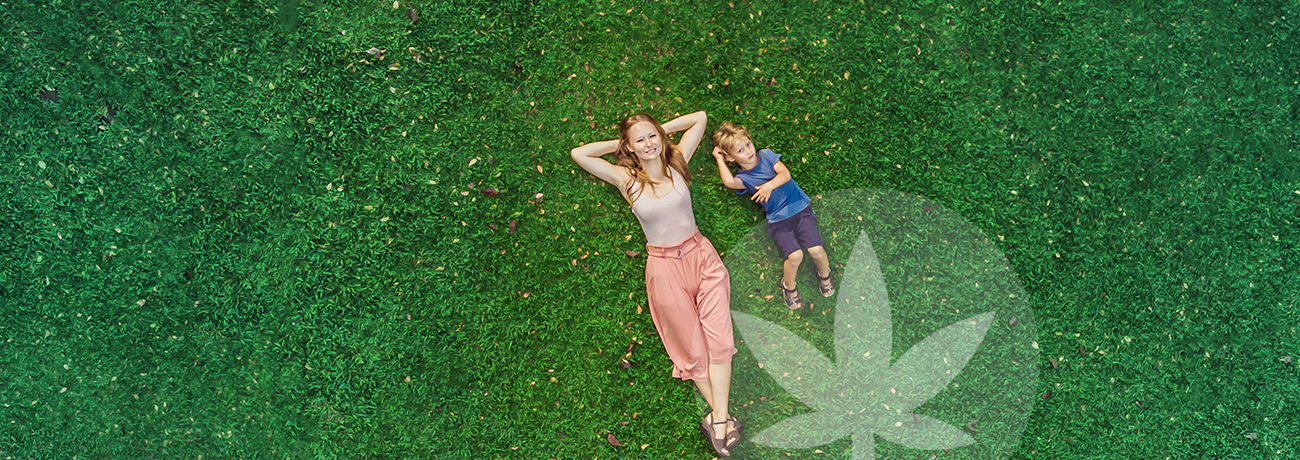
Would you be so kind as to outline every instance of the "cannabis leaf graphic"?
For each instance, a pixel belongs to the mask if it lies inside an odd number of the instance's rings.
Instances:
[[[993,320],[994,312],[976,315],[945,327],[915,345],[890,366],[893,333],[888,295],[873,246],[864,232],[860,232],[848,262],[835,315],[835,363],[795,334],[755,316],[733,311],[734,321],[757,359],[780,385],[815,411],[783,420],[755,436],[752,442],[771,447],[795,449],[824,445],[851,434],[855,460],[875,460],[874,434],[905,447],[930,450],[960,447],[975,443],[975,439],[950,424],[912,411],[942,391],[954,379],[977,350]]]

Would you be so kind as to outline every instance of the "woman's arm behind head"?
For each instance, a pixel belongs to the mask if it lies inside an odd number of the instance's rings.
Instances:
[[[703,111],[700,111],[681,116],[667,122],[662,125],[667,134],[679,131],[685,131],[679,143],[676,144],[683,156],[683,160],[688,163],[700,144],[705,134],[707,122],[707,114]]]
[[[627,193],[625,186],[631,177],[625,168],[613,164],[601,157],[614,152],[618,146],[619,140],[609,140],[582,145],[571,150],[571,157],[580,167],[598,178],[615,186],[626,199]]]

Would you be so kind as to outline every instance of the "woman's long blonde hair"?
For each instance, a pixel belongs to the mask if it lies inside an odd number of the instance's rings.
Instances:
[[[634,181],[640,185],[636,191],[636,195],[631,197],[634,202],[652,180],[642,166],[638,157],[631,149],[631,141],[628,137],[628,131],[633,125],[645,121],[652,123],[657,131],[664,146],[664,151],[662,164],[664,176],[669,176],[668,167],[680,174],[689,186],[693,177],[683,156],[676,145],[672,144],[661,124],[652,117],[644,113],[638,113],[623,120],[619,126],[619,144],[614,156],[617,165],[626,168],[632,176],[624,186],[632,195],[632,185]]]

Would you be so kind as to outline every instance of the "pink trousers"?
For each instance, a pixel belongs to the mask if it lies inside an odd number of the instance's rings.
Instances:
[[[708,364],[729,363],[736,352],[730,309],[730,282],[729,275],[713,245],[697,230],[693,235],[677,246],[668,247],[647,245],[646,285],[651,315],[655,326],[673,364],[673,377],[685,380],[708,381]]]

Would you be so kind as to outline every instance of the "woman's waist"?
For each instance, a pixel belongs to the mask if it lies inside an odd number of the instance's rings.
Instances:
[[[682,255],[691,251],[707,241],[696,226],[690,235],[676,243],[664,245],[646,244],[647,254],[653,257],[657,257],[678,258]]]

